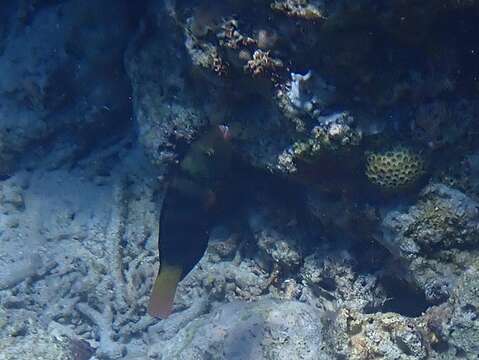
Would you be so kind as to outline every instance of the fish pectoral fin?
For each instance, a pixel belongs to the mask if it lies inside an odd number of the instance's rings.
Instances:
[[[153,287],[148,308],[148,312],[151,316],[166,319],[171,314],[177,286],[181,278],[182,272],[182,266],[162,265]]]

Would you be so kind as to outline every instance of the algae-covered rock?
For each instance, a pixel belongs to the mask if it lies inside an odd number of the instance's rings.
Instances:
[[[394,224],[394,229],[399,229],[399,225],[403,227],[401,234],[405,237],[399,242],[394,242],[392,238],[387,238],[388,244],[395,245],[409,241],[419,245],[418,252],[425,252],[446,249],[459,249],[469,246],[476,246],[479,242],[479,215],[478,204],[461,192],[440,184],[434,184],[427,187],[421,192],[419,202],[405,214],[393,212],[386,217],[385,224]],[[406,248],[398,246],[403,252]]]
[[[301,270],[301,275],[304,283],[312,289],[313,293],[320,297],[324,298],[338,306],[342,306],[359,311],[366,311],[370,312],[380,308],[387,302],[386,294],[378,283],[378,277],[373,274],[357,274],[355,271],[358,261],[345,251],[336,253],[318,251],[304,259],[304,264]]]
[[[292,224],[288,226],[287,221],[294,222],[294,218],[288,218],[282,214],[269,212],[261,211],[252,211],[249,217],[249,224],[259,250],[259,256],[264,263],[281,269],[286,272],[295,271],[299,268],[303,260],[303,250],[305,237],[305,233]]]
[[[6,28],[0,48],[0,175],[9,174],[17,165],[18,159],[29,156],[43,146],[69,139],[69,145],[77,151],[92,143],[93,138],[107,137],[126,127],[130,120],[129,85],[123,67],[122,53],[127,45],[128,35],[132,30],[127,3],[104,0],[88,4],[82,1],[56,1],[52,2],[27,0],[12,3],[3,7],[1,15]],[[110,22],[109,18],[116,18],[115,23]],[[83,142],[85,134],[90,141]]]
[[[479,354],[479,269],[477,265],[466,271],[459,281],[457,286],[451,298],[451,302],[454,309],[448,325],[446,329],[447,340],[456,350],[456,355],[465,354]]]
[[[466,269],[459,278],[453,291],[449,299],[446,303],[430,308],[419,320],[420,325],[432,348],[435,352],[435,358],[440,359],[464,358],[469,359],[474,359],[479,352],[479,318],[477,312],[479,305],[479,265],[477,262]]]
[[[176,157],[175,148],[178,141],[191,142],[200,130],[206,126],[206,118],[200,106],[194,106],[194,98],[192,88],[182,74],[187,71],[185,61],[177,59],[179,53],[183,59],[185,57],[183,45],[176,38],[169,36],[175,32],[174,27],[165,17],[161,17],[161,23],[158,28],[156,36],[150,39],[141,37],[131,44],[131,48],[126,57],[126,69],[131,81],[133,102],[139,131],[138,140],[153,164],[161,169]]]
[[[363,314],[346,309],[340,309],[329,321],[329,325],[324,328],[329,343],[328,349],[339,358],[355,360],[383,359],[400,360],[424,360],[429,358],[427,344],[415,321],[394,313]]]
[[[68,360],[87,359],[91,356],[76,359],[75,354],[84,353],[81,349],[76,347],[68,337],[59,335],[57,336],[50,334],[48,330],[44,328],[32,317],[27,314],[17,317],[7,315],[6,310],[0,307],[0,360]]]
[[[317,116],[313,122],[313,126],[306,137],[302,136],[282,152],[278,157],[278,162],[277,169],[286,174],[293,174],[298,172],[298,163],[316,164],[320,164],[321,159],[325,156],[335,156],[354,153],[361,141],[362,137],[361,131],[355,127],[353,116],[347,112],[340,112],[325,116]]]
[[[5,360],[16,360],[20,359],[25,360],[56,360],[60,359],[65,360],[73,360],[74,358],[68,343],[50,336],[46,333],[40,331],[20,338],[12,338],[2,339],[0,342],[0,359]]]
[[[475,261],[479,239],[479,209],[478,203],[461,192],[440,184],[434,184],[425,188],[421,193],[418,203],[405,211],[391,211],[384,219],[382,225],[383,234],[379,239],[407,268],[407,278],[416,286],[423,290],[428,301],[435,303],[442,302],[447,299],[457,279],[468,266]]]
[[[241,360],[253,359],[258,360],[324,360],[333,358],[326,353],[322,339],[321,318],[321,312],[311,306],[297,302],[280,302],[269,300],[248,303],[239,302],[222,305],[210,313],[191,322],[179,331],[173,338],[166,342],[161,341],[151,347],[149,355],[157,354],[162,359],[171,359],[188,360],[192,359]],[[154,338],[156,334],[150,334]]]

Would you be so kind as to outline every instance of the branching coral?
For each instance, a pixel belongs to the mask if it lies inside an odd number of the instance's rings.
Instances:
[[[279,69],[283,67],[283,63],[281,60],[270,57],[270,52],[257,49],[253,54],[252,59],[248,61],[244,68],[248,72],[256,76],[273,76]]]
[[[285,117],[292,120],[298,131],[304,131],[307,120],[316,119],[320,116],[323,109],[333,101],[334,95],[334,87],[329,85],[310,70],[304,74],[290,73],[291,80],[279,86],[275,97],[278,101],[278,105]]]
[[[232,49],[238,49],[257,45],[257,41],[250,37],[241,34],[239,30],[238,21],[234,19],[231,19],[224,22],[221,27],[221,31],[217,35],[220,45]]]
[[[222,58],[219,53],[217,47],[211,44],[207,43],[202,43],[198,42],[193,38],[191,37],[186,39],[185,45],[190,54],[192,60],[195,65],[207,69],[211,70],[217,74],[221,76],[225,75],[227,72],[227,65]]]
[[[97,355],[115,359],[121,357],[125,347],[112,340],[115,334],[112,328],[113,318],[113,312],[110,304],[106,305],[102,312],[96,310],[84,303],[79,303],[76,307],[77,310],[89,319],[92,323],[96,325],[98,334],[100,340],[99,345],[99,350],[97,351]]]

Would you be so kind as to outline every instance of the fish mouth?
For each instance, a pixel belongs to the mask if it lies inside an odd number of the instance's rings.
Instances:
[[[225,125],[219,125],[218,128],[224,140],[230,140],[232,136],[229,126]]]

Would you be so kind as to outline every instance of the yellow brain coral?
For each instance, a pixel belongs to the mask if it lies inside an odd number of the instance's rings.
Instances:
[[[406,147],[399,146],[388,150],[367,153],[366,162],[366,175],[370,182],[378,186],[385,191],[392,192],[405,189],[413,185],[425,172],[425,163],[424,159],[420,153]]]

